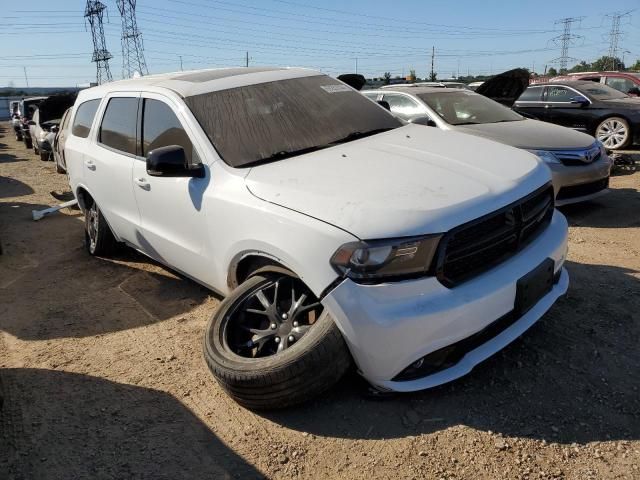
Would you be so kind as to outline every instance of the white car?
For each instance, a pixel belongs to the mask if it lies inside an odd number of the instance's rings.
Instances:
[[[379,390],[412,391],[435,386],[459,377],[518,337],[542,316],[568,287],[568,275],[563,267],[567,249],[567,221],[554,208],[550,171],[532,154],[480,138],[402,123],[386,110],[339,81],[314,71],[296,68],[233,68],[157,75],[115,82],[81,91],[72,110],[65,154],[70,184],[86,216],[86,244],[91,255],[106,255],[120,241],[227,297],[209,320],[204,339],[205,358],[216,379],[239,403],[252,408],[278,408],[303,401],[332,386],[354,362],[363,377]]]

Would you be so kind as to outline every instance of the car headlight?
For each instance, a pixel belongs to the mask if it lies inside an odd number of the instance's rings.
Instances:
[[[442,234],[415,237],[407,237],[395,239],[351,242],[344,244],[335,252],[330,261],[332,266],[342,275],[361,282],[370,282],[421,276],[432,274],[432,261]]]
[[[529,150],[530,153],[532,153],[537,156],[546,163],[553,164],[560,164],[562,163],[552,152],[544,150]]]
[[[44,131],[40,133],[39,137],[39,141],[42,142],[45,140],[48,133],[49,132]]]

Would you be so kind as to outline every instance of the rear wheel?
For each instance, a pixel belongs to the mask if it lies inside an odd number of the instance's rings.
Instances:
[[[94,256],[107,256],[112,253],[116,245],[116,241],[100,210],[96,202],[93,202],[85,211],[85,245],[89,253]]]
[[[614,150],[624,148],[629,142],[631,138],[631,133],[629,125],[625,119],[618,117],[610,117],[601,122],[597,127],[595,136],[602,142],[607,149]]]
[[[41,151],[40,152],[40,157],[41,161],[49,161],[50,154],[49,152]]]
[[[238,403],[253,409],[273,409],[282,408],[303,402],[327,390],[339,380],[351,365],[351,357],[342,335],[331,317],[308,287],[293,274],[263,273],[249,278],[236,289],[220,304],[206,328],[204,342],[204,354],[209,368],[219,383]]]
[[[27,149],[31,149],[33,147],[32,140],[27,138],[24,138],[24,142],[25,146]]]

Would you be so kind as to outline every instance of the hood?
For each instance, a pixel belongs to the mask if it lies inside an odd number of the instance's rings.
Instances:
[[[77,93],[66,93],[62,94],[53,95],[42,101],[38,106],[40,113],[40,123],[51,121],[59,121],[66,110],[74,104]],[[52,120],[57,118],[58,120]]]
[[[476,93],[481,94],[498,102],[506,106],[511,107],[515,101],[519,98],[523,91],[529,86],[530,74],[528,70],[519,68],[507,71],[501,74],[497,75],[486,81],[476,89]]]
[[[530,119],[520,121],[458,126],[451,126],[457,131],[489,139],[519,148],[542,150],[554,150],[588,148],[595,142],[595,137],[562,126]]]
[[[342,74],[337,77],[337,79],[343,82],[356,90],[360,91],[366,83],[366,80],[364,76],[359,74]]]
[[[416,125],[409,125],[387,132],[304,155],[252,168],[245,179],[248,190],[260,199],[300,212],[338,227],[361,239],[377,239],[443,232],[502,207],[517,200],[550,181],[550,171],[530,153],[473,136]]]

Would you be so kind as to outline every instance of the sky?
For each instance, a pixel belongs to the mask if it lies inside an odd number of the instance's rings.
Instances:
[[[590,62],[608,53],[612,13],[632,11],[620,23],[619,51],[628,64],[640,59],[640,0],[615,0],[615,10],[606,10],[608,3],[597,0],[528,1],[466,0],[442,1],[338,0],[137,0],[137,23],[143,39],[145,56],[150,73],[245,65],[247,52],[250,66],[302,66],[316,69],[331,75],[357,72],[369,77],[380,77],[387,71],[402,77],[414,69],[418,77],[426,77],[431,69],[431,52],[435,48],[434,69],[440,78],[470,74],[492,74],[518,67],[526,67],[542,74],[561,53],[553,38],[563,33],[558,19],[577,16],[581,20],[573,24],[571,33],[576,35],[569,49],[569,57]],[[73,86],[95,81],[96,69],[90,58],[93,48],[90,31],[83,16],[86,0],[32,0],[21,2],[2,1],[0,20],[0,86],[26,87],[25,68],[29,86]],[[113,55],[110,66],[114,80],[122,78],[121,21],[115,0],[102,0],[107,7],[105,30],[107,48]]]

